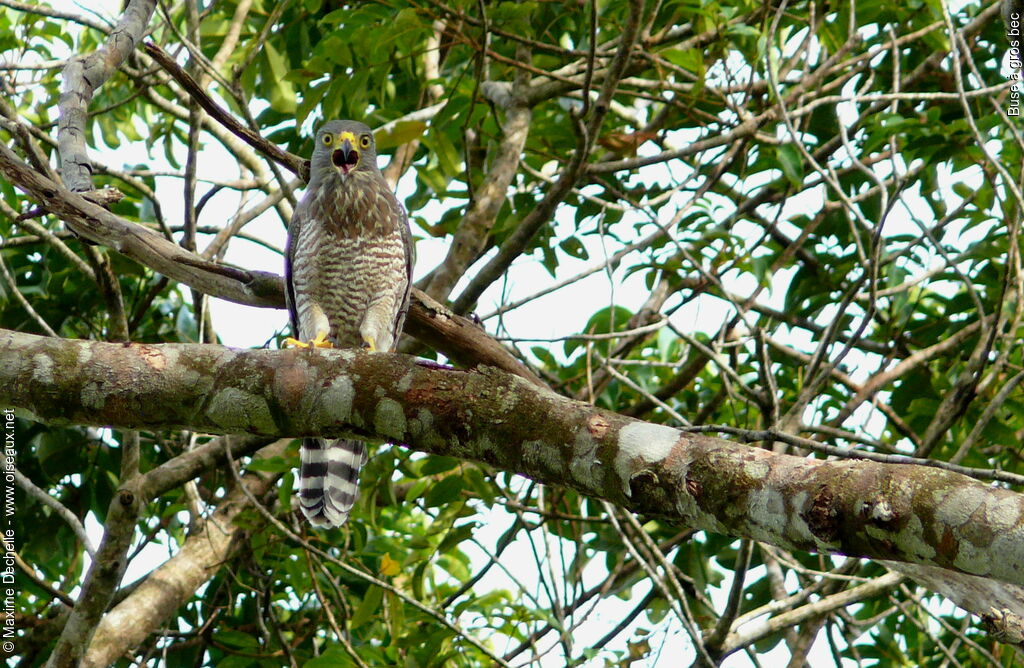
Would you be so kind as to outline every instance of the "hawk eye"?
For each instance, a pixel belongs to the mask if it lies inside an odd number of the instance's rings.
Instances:
[[[371,136],[363,134],[360,139],[360,144],[363,149],[369,148],[371,141]]]
[[[324,134],[322,138],[322,141],[324,145],[328,145],[332,144],[333,138],[331,134]]]

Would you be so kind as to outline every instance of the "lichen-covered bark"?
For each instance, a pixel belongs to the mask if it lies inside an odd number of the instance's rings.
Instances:
[[[838,553],[933,566],[1013,584],[1024,584],[1024,496],[939,469],[861,461],[823,461],[785,455],[632,419],[564,398],[494,368],[463,372],[402,355],[320,350],[238,350],[212,345],[129,345],[62,340],[0,330],[0,401],[44,422],[104,425],[142,429],[185,427],[213,433],[247,433],[266,436],[354,436],[392,441],[420,450],[480,461],[545,482],[554,483],[696,528],[750,538],[793,549]]]

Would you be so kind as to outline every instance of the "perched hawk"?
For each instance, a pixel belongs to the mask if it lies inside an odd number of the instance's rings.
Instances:
[[[286,339],[285,345],[352,348],[364,347],[371,351],[392,351],[397,343],[408,307],[413,259],[408,216],[378,169],[374,138],[368,125],[350,120],[327,122],[317,131],[308,187],[291,220],[285,255],[286,298],[295,339]],[[358,473],[365,460],[365,443],[351,440],[324,441],[307,437],[302,444],[299,495],[302,511],[315,527],[335,527],[344,523],[358,495]]]

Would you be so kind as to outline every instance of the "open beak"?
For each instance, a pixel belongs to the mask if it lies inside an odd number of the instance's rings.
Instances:
[[[345,137],[340,144],[332,153],[332,162],[345,176],[359,163],[359,152],[355,149],[351,140]]]

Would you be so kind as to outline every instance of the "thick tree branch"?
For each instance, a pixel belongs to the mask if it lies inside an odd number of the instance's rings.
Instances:
[[[529,131],[531,111],[513,96],[513,102],[507,107],[502,139],[487,173],[486,181],[474,192],[475,199],[457,229],[444,261],[430,274],[422,285],[423,290],[434,298],[440,300],[446,299],[458,280],[486,247],[487,240],[502,207],[509,198],[508,189],[516,173]]]
[[[249,455],[272,441],[270,437],[225,435],[174,457],[166,462],[142,475],[139,487],[145,501],[149,501],[166,492],[179,486],[201,474],[226,461],[227,456],[225,440],[231,437],[231,453],[235,458]]]
[[[628,418],[559,396],[490,367],[468,372],[425,364],[407,356],[350,351],[246,350],[195,344],[129,345],[63,340],[5,331],[0,332],[0,387],[10,388],[7,401],[25,414],[51,424],[79,423],[141,429],[186,427],[213,433],[247,433],[268,436],[351,436],[392,441],[418,450],[473,460],[612,501],[637,512],[721,534],[746,537],[791,549],[850,555],[944,568],[952,581],[958,572],[1015,585],[1024,584],[1024,496],[939,469],[861,461],[823,461],[784,455]]]
[[[820,617],[856,602],[872,598],[899,584],[905,578],[897,573],[889,573],[858,586],[827,596],[792,610],[773,616],[769,616],[748,625],[739,630],[731,630],[724,640],[718,658],[723,658],[728,655],[749,646],[770,635]]]
[[[413,289],[410,314],[405,326],[405,332],[434,349],[443,353],[456,363],[468,367],[483,365],[492,366],[521,377],[538,386],[547,387],[544,382],[510,353],[504,346],[473,321],[456,314],[420,290]]]
[[[43,176],[21,161],[8,147],[0,145],[0,169],[11,182],[26,191],[48,211],[59,217],[77,234],[91,241],[105,245],[165,275],[206,293],[244,304],[274,307],[284,306],[280,278],[273,273],[245,271],[203,260],[147,228],[127,221]]]
[[[574,115],[577,125],[577,148],[555,183],[500,247],[496,255],[479,270],[471,282],[453,303],[453,310],[460,314],[468,312],[487,288],[504,273],[515,259],[520,256],[555,212],[586,170],[586,163],[604,119],[608,111],[617,86],[627,67],[638,32],[644,3],[631,0],[628,18],[622,32],[620,44],[596,102],[590,110],[585,123]]]

